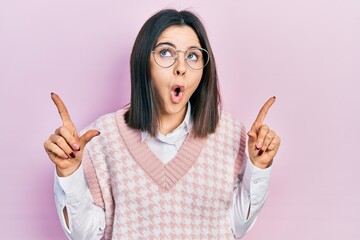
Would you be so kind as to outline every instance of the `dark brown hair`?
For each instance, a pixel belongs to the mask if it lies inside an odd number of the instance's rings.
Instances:
[[[130,63],[131,73],[131,99],[130,106],[124,117],[126,122],[129,127],[143,131],[146,131],[153,136],[157,133],[159,110],[156,104],[156,98],[153,86],[150,77],[149,64],[151,52],[155,46],[158,38],[164,30],[171,26],[189,26],[195,31],[202,47],[209,52],[210,61],[203,70],[202,78],[198,87],[190,98],[191,108],[191,114],[193,121],[192,133],[197,137],[204,138],[209,134],[215,132],[220,116],[221,104],[215,61],[205,28],[198,17],[190,11],[179,11],[171,9],[165,9],[158,12],[148,19],[142,27],[136,38],[132,51]]]

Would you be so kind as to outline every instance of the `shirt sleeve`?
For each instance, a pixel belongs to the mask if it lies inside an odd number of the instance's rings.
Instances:
[[[245,156],[244,163],[238,176],[238,179],[234,187],[233,201],[230,210],[230,220],[233,233],[235,238],[241,238],[250,230],[255,222],[258,215],[265,202],[269,189],[270,175],[272,170],[271,166],[265,169],[261,169],[257,167],[251,162],[247,156]]]
[[[71,175],[67,177],[59,177],[55,170],[54,184],[55,203],[62,227],[68,239],[101,239],[104,233],[105,225],[105,214],[103,209],[93,203],[93,200],[88,186],[85,177],[82,165]],[[67,227],[64,216],[63,211],[65,207],[68,215],[69,224],[69,228]]]

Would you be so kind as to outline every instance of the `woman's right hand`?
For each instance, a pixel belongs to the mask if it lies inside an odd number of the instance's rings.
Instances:
[[[51,92],[51,97],[57,108],[63,123],[63,125],[57,129],[54,134],[50,135],[49,139],[44,142],[44,146],[45,150],[50,158],[56,166],[57,174],[61,177],[65,177],[70,175],[77,170],[81,163],[82,159],[83,151],[86,145],[93,137],[97,136],[101,133],[96,130],[90,130],[85,133],[81,136],[78,136],[76,129],[71,119],[67,109],[65,105],[57,94]]]

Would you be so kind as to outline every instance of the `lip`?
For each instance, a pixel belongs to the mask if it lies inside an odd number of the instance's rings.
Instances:
[[[174,85],[173,87],[172,85],[171,91],[173,92],[177,91],[175,90],[177,89],[181,90],[178,92],[180,93],[184,92],[185,88],[184,86],[178,85]]]
[[[180,85],[173,85],[171,88],[171,101],[175,104],[176,104],[180,103],[183,97],[183,94],[185,90],[185,87]]]

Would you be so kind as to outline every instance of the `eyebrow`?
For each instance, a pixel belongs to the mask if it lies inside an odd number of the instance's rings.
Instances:
[[[176,48],[175,44],[174,44],[170,42],[161,42],[157,44],[154,48],[158,47],[160,45],[168,45],[176,49]],[[193,48],[200,48],[202,47],[196,46],[189,46],[188,49]]]
[[[162,42],[158,43],[155,47],[155,48],[159,46],[160,45],[168,45],[173,47],[176,48],[176,47],[173,43],[169,42]]]

